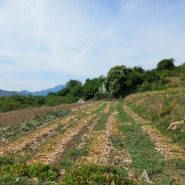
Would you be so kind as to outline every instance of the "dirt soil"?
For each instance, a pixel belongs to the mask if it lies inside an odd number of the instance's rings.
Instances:
[[[86,104],[81,103],[63,104],[55,106],[47,107],[46,106],[42,107],[29,109],[21,110],[17,110],[4,113],[0,113],[0,128],[4,127],[2,126],[10,125],[14,123],[22,122],[28,120],[29,120],[35,117],[35,115],[43,114],[44,113],[48,111],[53,111],[63,109],[70,109],[77,108],[90,103],[90,102],[88,103],[84,103]]]

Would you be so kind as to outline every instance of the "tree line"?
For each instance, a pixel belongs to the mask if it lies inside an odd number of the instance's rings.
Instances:
[[[16,95],[5,97],[0,97],[0,112],[5,112],[18,109],[31,108],[42,106],[51,106],[60,104],[65,103],[69,103],[76,102],[81,98],[86,101],[91,99],[112,98],[116,98],[123,97],[131,93],[141,92],[151,90],[155,90],[164,89],[166,84],[168,83],[168,77],[180,77],[181,79],[185,79],[185,63],[179,66],[175,66],[173,57],[169,59],[164,59],[158,62],[156,68],[149,70],[145,70],[140,66],[135,66],[131,68],[124,65],[117,65],[111,68],[108,72],[106,77],[101,76],[97,78],[90,79],[86,79],[84,85],[80,80],[71,79],[66,83],[64,88],[59,91],[55,93],[51,92],[46,96],[36,96],[30,95],[26,96],[22,95]],[[102,86],[105,86],[106,91],[102,91]]]

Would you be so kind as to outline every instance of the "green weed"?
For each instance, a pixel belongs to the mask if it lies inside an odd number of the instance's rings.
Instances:
[[[70,173],[66,174],[61,183],[63,185],[103,185],[107,184],[114,185],[132,185],[136,184],[133,180],[129,179],[127,174],[125,170],[117,169],[113,167],[104,167],[95,165],[91,165],[89,166],[80,166],[77,168],[71,171]]]
[[[0,130],[0,140],[8,138],[8,139],[12,139],[16,137],[18,137],[26,133],[27,132],[37,128],[51,121],[60,117],[62,117],[68,114],[70,111],[66,109],[62,110],[54,111],[50,111],[45,114],[40,115],[36,115],[35,118],[32,119],[24,122],[22,123],[16,123],[9,126],[5,127],[4,128]]]
[[[184,161],[180,159],[175,159],[168,161],[169,165],[171,163],[172,165],[173,163],[176,169],[180,169],[185,170],[185,161]]]
[[[14,163],[14,158],[13,157],[5,156],[0,156],[0,166],[8,164],[10,164],[10,165]]]
[[[123,104],[118,104],[117,108],[120,114],[119,115],[120,121],[125,122],[131,122],[131,125],[125,125],[121,126],[121,129],[125,136],[126,136],[125,140],[128,147],[129,153],[131,154],[132,158],[132,166],[137,170],[139,174],[145,169],[146,169],[148,174],[151,176],[162,173],[163,170],[165,165],[165,161],[164,161],[162,156],[155,150],[155,147],[153,143],[150,139],[149,136],[142,132],[140,123],[135,123],[132,118],[128,115],[126,113],[123,109]]]
[[[161,114],[160,112],[160,116],[165,116],[163,115],[170,114],[172,112],[175,107],[177,103],[177,99],[175,99],[173,100],[165,106],[163,108]]]
[[[85,150],[74,148],[70,148],[72,149],[69,149],[67,153],[70,158],[75,159],[83,155],[86,155],[87,153],[87,151]]]
[[[70,159],[66,158],[63,157],[63,158],[58,161],[57,167],[58,169],[62,169],[69,170],[72,164],[72,161]]]
[[[110,139],[112,143],[115,148],[122,148],[124,146],[122,137],[119,135],[112,135],[110,138]]]
[[[15,164],[11,165],[6,165],[0,168],[2,169],[0,170],[3,175],[8,175],[18,177],[36,178],[39,178],[43,180],[44,181],[52,181],[56,180],[57,176],[57,169],[56,169],[52,166],[48,164],[42,164],[30,165],[18,164]]]

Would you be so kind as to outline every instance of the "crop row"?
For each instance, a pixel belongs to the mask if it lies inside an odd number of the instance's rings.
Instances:
[[[159,132],[155,127],[151,126],[149,122],[140,117],[127,106],[124,107],[124,108],[127,113],[132,116],[134,120],[142,123],[143,124],[142,127],[143,132],[149,135],[152,140],[155,144],[156,150],[162,154],[165,158],[166,159],[175,159],[173,158],[180,159],[184,159],[184,155],[185,153],[183,149],[181,148],[176,144],[169,138],[166,137]]]

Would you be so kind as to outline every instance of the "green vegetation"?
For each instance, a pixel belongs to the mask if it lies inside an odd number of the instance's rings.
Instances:
[[[0,141],[8,138],[9,140],[14,138],[18,136],[20,136],[26,132],[28,132],[37,128],[41,126],[42,126],[50,121],[55,119],[60,118],[66,115],[70,112],[68,109],[62,109],[64,110],[52,111],[48,111],[47,113],[39,115],[36,115],[35,118],[31,119],[32,120],[25,121],[21,123],[16,123],[9,126],[3,127],[0,131]]]
[[[141,67],[127,68],[126,66],[122,65],[120,66],[116,66],[110,69],[107,75],[106,84],[108,90],[116,97],[122,96],[136,90],[136,86],[142,83],[143,81],[143,77],[144,71]]]
[[[43,106],[51,106],[60,104],[65,103],[69,103],[76,102],[80,99],[88,100],[93,99],[97,100],[102,99],[118,98],[123,97],[131,93],[141,92],[151,90],[162,90],[166,89],[170,87],[176,87],[180,83],[184,87],[183,82],[185,78],[185,63],[179,66],[174,66],[174,58],[164,59],[158,62],[156,68],[149,70],[144,70],[141,66],[137,66],[130,68],[123,65],[117,65],[111,68],[108,72],[106,77],[102,76],[98,78],[90,79],[86,79],[84,84],[78,80],[71,79],[66,83],[64,88],[59,91],[55,93],[54,92],[48,93],[48,95],[44,97],[40,96],[33,96],[31,95],[27,96],[19,95],[15,95],[7,97],[0,97],[0,112],[5,112],[13,110],[18,110],[26,108],[31,108]],[[103,91],[102,87],[103,83],[106,87],[106,90]]]
[[[145,117],[149,117],[146,107],[138,106],[141,104],[146,106],[149,98],[152,103],[151,108],[156,104],[153,103],[163,103],[166,107],[171,104],[178,105],[182,97],[175,94],[164,98],[161,94],[159,101],[156,93],[154,97],[146,93],[142,94],[137,102],[138,95],[133,94],[124,100],[114,101],[100,101],[80,108],[68,116],[63,120],[69,120],[60,123],[64,123],[63,127],[59,125],[48,134],[42,135],[38,132],[40,138],[31,144],[28,144],[18,150],[14,153],[8,152],[2,152],[2,148],[6,148],[6,143],[13,148],[11,141],[14,137],[18,144],[20,135],[14,136],[7,136],[7,140],[10,141],[10,144],[4,140],[0,150],[3,154],[0,158],[0,184],[22,184],[39,185],[43,184],[48,185],[52,184],[71,185],[75,184],[84,185],[104,185],[108,184],[112,185],[147,184],[144,179],[141,181],[142,173],[146,170],[149,180],[156,184],[183,184],[185,175],[185,162],[181,159],[167,159],[156,150],[156,144],[144,130],[143,123],[137,122],[135,117],[127,113],[127,109],[124,109],[126,103],[133,109],[139,110],[140,114],[145,113]],[[34,122],[30,122],[29,126],[26,130],[21,127],[15,128],[21,134],[31,140],[32,139],[27,133],[34,128],[33,133],[45,123],[44,118],[38,116],[35,118],[41,121],[41,125]],[[60,111],[46,114],[45,117],[47,121],[52,120],[68,113]],[[57,151],[56,160],[51,154],[64,140],[68,140],[61,151]],[[163,119],[171,115],[174,109],[164,115],[159,115],[163,108],[162,106],[155,119]],[[43,156],[50,160],[51,164],[42,163]],[[85,124],[77,133],[75,124],[82,125]],[[92,119],[85,123],[87,117],[93,115]],[[43,127],[50,126],[51,121]],[[152,120],[154,126],[156,120]],[[135,100],[135,104],[130,103]],[[55,123],[59,123],[58,119]],[[38,159],[33,157],[38,156]]]
[[[163,158],[155,149],[154,143],[151,140],[148,135],[145,134],[141,129],[141,124],[139,123],[135,123],[132,118],[128,115],[126,113],[123,109],[122,104],[120,103],[117,108],[120,114],[119,115],[120,121],[124,124],[120,127],[122,131],[126,137],[126,143],[128,147],[128,149],[132,157],[132,166],[136,169],[138,174],[140,174],[146,169],[148,174],[152,177],[153,176],[162,173],[165,163],[164,159]],[[131,123],[129,125],[125,124],[124,123],[129,123],[127,122]]]
[[[119,112],[119,118],[122,123],[121,129],[124,134],[126,143],[129,151],[132,157],[132,161],[131,166],[135,170],[135,174],[141,175],[141,174],[144,170],[145,169],[151,181],[155,184],[183,184],[184,180],[185,161],[181,159],[175,159],[165,160],[163,156],[159,153],[156,151],[155,146],[153,142],[149,136],[142,131],[141,127],[141,123],[135,122],[132,117],[129,116],[123,109],[123,104],[119,103],[121,104],[118,104],[117,108]],[[178,179],[174,177],[178,174]],[[148,184],[144,182],[140,184]],[[146,111],[145,114],[146,116]],[[180,181],[178,180],[181,179]]]
[[[126,102],[129,107],[142,117],[150,121],[152,125],[156,127],[160,132],[168,137],[170,137],[174,142],[178,143],[181,147],[185,149],[185,142],[184,144],[185,135],[184,133],[185,125],[183,125],[173,130],[169,129],[168,130],[169,125],[173,122],[184,120],[185,104],[185,98],[184,94],[185,90],[183,89],[171,89],[171,90],[151,93],[140,93],[138,98],[137,94],[129,96],[125,99]]]
[[[4,183],[5,178],[10,177],[8,178],[12,177],[12,179],[14,182],[15,184],[17,178],[24,178],[25,181],[30,181],[27,179],[32,178],[32,179],[37,177],[38,181],[42,182],[46,181],[47,182],[51,182],[57,179],[58,170],[56,169],[52,166],[48,164],[38,164],[34,165],[16,164],[11,164],[13,165],[9,165],[1,166],[0,171],[1,172],[0,179],[0,183]],[[9,184],[11,181],[7,179],[8,180],[6,180]],[[16,179],[14,179],[15,177]]]
[[[157,68],[159,71],[164,70],[170,70],[174,69],[175,65],[174,67],[174,59],[172,58],[170,59],[164,59],[160,61],[157,65]]]
[[[80,166],[72,170],[64,176],[60,176],[60,169],[54,167],[53,165],[45,164],[28,165],[22,164],[14,164],[12,165],[6,165],[1,167],[0,170],[1,173],[0,178],[0,182],[2,185],[9,184],[9,185],[14,184],[31,184],[29,185],[38,184],[36,185],[43,184],[55,184],[55,182],[59,181],[59,184],[64,185],[72,185],[76,184],[83,185],[92,185],[90,184],[97,185],[113,184],[118,185],[132,185],[136,184],[134,181],[129,178],[126,170],[114,167],[105,167],[96,165]],[[56,179],[58,178],[59,180]]]
[[[69,173],[63,178],[63,182],[60,184],[66,185],[70,185],[74,184],[79,185],[103,185],[107,184],[124,185],[133,185],[135,184],[133,180],[129,179],[127,173],[124,169],[119,169],[112,167],[106,167],[94,165],[89,165],[91,166],[80,166],[76,169],[71,171],[71,173]]]

